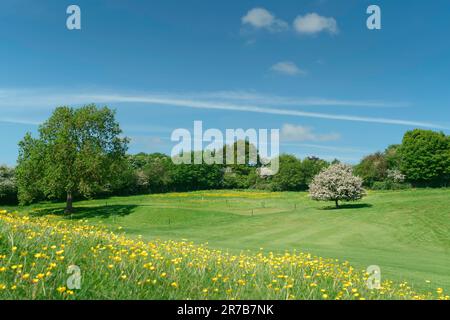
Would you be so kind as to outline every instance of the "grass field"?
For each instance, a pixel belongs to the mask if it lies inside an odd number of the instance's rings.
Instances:
[[[77,211],[70,217],[60,217],[69,220],[87,219],[91,223],[105,225],[114,230],[120,227],[129,236],[152,240],[156,239],[180,241],[184,238],[199,244],[208,242],[209,247],[227,250],[236,253],[245,250],[283,253],[287,249],[308,252],[319,256],[347,260],[355,267],[364,269],[371,264],[381,266],[382,277],[398,281],[407,281],[419,290],[433,290],[438,287],[450,291],[450,189],[429,189],[385,192],[371,192],[361,202],[345,205],[339,210],[332,209],[332,204],[312,202],[305,193],[269,193],[254,191],[221,191],[123,197],[79,202],[75,204]],[[36,215],[61,214],[64,205],[47,203],[18,209]]]

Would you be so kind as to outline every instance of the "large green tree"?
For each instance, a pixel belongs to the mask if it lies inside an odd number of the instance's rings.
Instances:
[[[308,189],[308,186],[316,175],[321,172],[321,170],[329,165],[327,162],[316,157],[305,158],[303,161],[293,155],[283,154],[279,156],[280,169],[278,173],[269,179],[270,181],[270,186],[273,191],[304,191]]]
[[[204,163],[200,164],[194,164],[193,161],[197,152],[201,154],[201,151],[192,151],[191,154],[192,164],[176,164],[170,165],[168,164],[171,171],[170,179],[174,190],[177,191],[205,190],[216,189],[222,188],[224,167],[220,164],[208,164]]]
[[[329,163],[326,161],[317,157],[312,156],[304,159],[303,159],[301,167],[303,175],[304,183],[303,190],[307,190],[309,185],[312,181],[314,177],[318,174],[325,168],[329,166]]]
[[[256,184],[257,178],[257,168],[261,167],[261,160],[258,149],[248,140],[239,140],[229,145],[225,145],[222,149],[216,152],[222,152],[225,165],[225,169],[223,179],[223,187],[231,189],[247,189],[252,187]],[[226,158],[228,154],[229,159]],[[229,163],[231,159],[231,163]]]
[[[404,173],[409,181],[419,186],[447,186],[450,178],[450,137],[441,132],[436,132],[429,130],[416,129],[407,132],[404,136],[399,152],[401,157],[401,161],[400,165],[402,173]]]
[[[302,165],[301,160],[292,155],[283,154],[279,156],[279,172],[271,178],[271,189],[274,191],[297,191],[301,190],[305,183],[302,169]]]
[[[388,166],[388,162],[384,153],[378,152],[364,157],[359,164],[355,166],[354,173],[358,176],[362,178],[365,186],[372,187],[375,182],[384,181],[387,176]]]
[[[399,151],[400,145],[396,144],[392,144],[394,145],[389,145],[384,152],[384,154],[387,164],[388,168],[392,170],[400,170],[401,156]]]
[[[50,118],[39,127],[39,138],[34,138],[28,133],[19,144],[19,156],[17,170],[17,177],[19,192],[19,200],[23,203],[31,202],[42,195],[48,198],[59,198],[66,197],[66,212],[70,213],[73,209],[72,204],[74,196],[82,196],[89,197],[98,192],[102,192],[113,184],[119,172],[123,169],[127,147],[128,139],[120,136],[122,132],[115,118],[115,112],[106,107],[99,108],[94,105],[88,105],[80,108],[62,107],[56,108]]]
[[[148,192],[153,193],[159,193],[171,191],[174,168],[174,165],[171,158],[166,155],[158,153],[148,155],[148,160],[142,171],[147,179],[148,183]]]

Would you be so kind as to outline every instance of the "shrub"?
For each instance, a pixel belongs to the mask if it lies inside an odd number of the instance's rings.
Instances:
[[[387,172],[387,180],[392,182],[395,183],[400,184],[404,182],[405,180],[405,175],[404,175],[397,169],[389,169]]]
[[[375,182],[372,186],[372,189],[375,190],[402,190],[409,189],[412,187],[411,184],[407,183],[401,183],[390,181],[383,181],[379,182]]]
[[[6,166],[0,166],[0,203],[7,204],[17,204],[17,186],[15,177],[15,173],[14,169]]]

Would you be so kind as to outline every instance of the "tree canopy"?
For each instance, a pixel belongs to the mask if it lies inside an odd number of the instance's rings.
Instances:
[[[377,153],[366,156],[355,168],[355,174],[362,178],[366,186],[370,187],[375,183],[373,182],[381,181],[385,180],[387,176],[387,172],[389,168],[388,163],[386,159],[385,154],[378,151]]]
[[[89,197],[110,187],[125,164],[125,153],[127,149],[128,139],[120,136],[122,132],[115,118],[115,112],[106,107],[99,108],[94,105],[88,105],[80,108],[62,107],[56,108],[50,118],[39,127],[39,137],[33,138],[29,132],[19,144],[19,156],[17,170],[19,197],[20,203],[28,203],[42,196],[59,199],[65,196],[67,201],[66,212],[72,212],[72,201],[74,196],[80,196]]]
[[[409,181],[418,186],[426,185],[429,186],[446,186],[450,179],[450,137],[441,132],[436,132],[429,130],[415,129],[417,130],[408,131],[404,136],[399,152],[401,157],[400,168],[402,172],[406,176]]]
[[[323,169],[329,165],[326,161],[313,157],[304,159],[303,161],[292,155],[282,154],[279,158],[280,168],[277,174],[270,178],[271,184],[271,189],[274,191],[302,191],[307,190],[310,183],[315,175],[319,173]]]

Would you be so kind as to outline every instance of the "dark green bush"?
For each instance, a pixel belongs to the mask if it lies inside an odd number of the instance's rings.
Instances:
[[[412,187],[411,184],[407,183],[398,183],[390,181],[378,181],[373,183],[372,188],[374,190],[400,190],[409,189]]]

